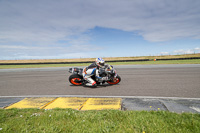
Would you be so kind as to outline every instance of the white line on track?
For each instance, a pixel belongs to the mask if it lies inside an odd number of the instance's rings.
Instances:
[[[25,96],[21,95],[23,96],[0,96],[0,98],[13,98],[28,97],[87,97],[91,98],[89,97],[96,98],[139,98],[154,99],[167,99],[182,100],[200,100],[200,98],[193,98],[177,97],[162,97],[146,96],[102,96],[86,95],[23,95]]]
[[[190,107],[190,108],[196,110],[194,111],[200,112],[200,108],[196,107],[192,106],[194,107]]]

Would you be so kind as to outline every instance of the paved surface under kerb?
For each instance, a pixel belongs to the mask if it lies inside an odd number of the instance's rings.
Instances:
[[[4,108],[6,109],[17,108],[23,109],[21,108],[35,108],[44,109],[63,108],[70,108],[78,110],[94,110],[113,109],[121,109],[121,98],[92,98],[74,97],[57,97],[59,98],[51,97],[33,97],[31,98],[25,98],[22,100],[18,102],[14,103],[9,103],[11,104]],[[5,103],[5,100],[4,101]]]
[[[110,98],[104,97],[29,97],[25,98],[21,97],[9,97],[11,98],[5,97],[7,98],[0,98],[0,107],[5,109],[18,108],[22,109],[23,108],[34,108],[43,109],[64,108],[69,108],[77,110],[102,110],[106,109],[127,110],[134,110],[139,111],[144,110],[149,111],[153,110],[156,111],[160,111],[160,110],[173,112],[180,113],[186,112],[193,113],[200,113],[200,99],[174,98],[152,98],[144,97],[136,98],[138,97],[132,98],[122,98],[108,97]]]

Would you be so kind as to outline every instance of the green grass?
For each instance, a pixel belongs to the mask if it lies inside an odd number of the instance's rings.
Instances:
[[[200,59],[193,59],[191,60],[174,60],[158,61],[145,61],[129,62],[116,62],[110,63],[108,64],[115,65],[143,65],[160,64],[200,64]],[[78,66],[87,66],[91,64],[92,63],[84,63],[80,64],[47,64],[31,65],[0,65],[0,69],[4,69],[19,68],[34,68],[51,67],[66,67],[73,66],[71,67]]]
[[[68,67],[72,66],[70,67],[79,66],[86,66],[92,64],[90,63],[84,63],[80,64],[43,64],[29,65],[0,65],[0,69],[5,69],[20,68],[38,68],[53,67]]]
[[[41,132],[45,133],[72,132],[76,133],[89,132],[93,133],[96,132],[100,133],[101,132],[120,132],[151,133],[195,133],[200,132],[200,114],[183,113],[181,114],[173,113],[165,111],[149,111],[151,112],[143,111],[125,111],[113,110],[91,111],[78,111],[70,109],[56,109],[50,110],[28,109],[8,109],[10,110],[0,109],[0,132],[7,132],[5,133],[14,132],[32,132],[37,133]]]

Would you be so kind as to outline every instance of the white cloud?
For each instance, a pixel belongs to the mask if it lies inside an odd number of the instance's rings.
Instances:
[[[82,57],[87,58],[91,57],[87,54],[88,51],[89,53],[92,49],[93,51],[100,50],[103,48],[95,47],[90,44],[84,44],[84,40],[78,39],[76,41],[72,40],[71,42],[69,41],[71,45],[53,45],[43,46],[37,45],[39,46],[33,46],[13,45],[0,45],[0,51],[1,49],[0,55],[1,59],[13,59],[11,58],[18,59],[46,59],[65,58],[78,58]],[[10,56],[5,56],[5,55],[9,55]]]
[[[159,54],[164,55],[169,55],[169,52],[162,52]]]
[[[148,1],[144,0],[122,1],[118,0],[110,1],[105,0],[99,1],[88,0],[82,1],[81,0],[69,1],[62,0],[58,1],[51,0],[35,1],[19,0],[21,1],[8,1],[0,1],[0,17],[2,18],[0,26],[0,40],[25,41],[25,42],[34,41],[38,43],[55,42],[61,39],[65,39],[70,35],[75,35],[97,26],[118,29],[126,31],[138,31],[147,41],[164,41],[187,37],[200,39],[200,31],[199,27],[200,15],[200,9],[199,7],[200,1],[193,0],[189,1],[185,0],[175,0],[177,1],[169,0],[168,1],[162,0],[152,0]]]
[[[160,52],[160,55],[170,55],[173,54],[171,55],[176,54],[189,54],[200,53],[200,49],[198,46],[197,48],[191,49],[181,49],[175,50],[172,52]]]
[[[15,45],[0,45],[0,49],[28,49],[26,48],[30,49],[30,47],[23,46]]]
[[[180,50],[176,50],[173,52],[178,54],[179,53],[184,53],[186,51],[182,49],[178,49]]]
[[[173,53],[178,54],[187,54],[200,53],[200,48],[196,47],[198,48],[190,49],[181,49],[173,51]]]
[[[193,49],[196,51],[200,51],[200,48],[198,47]]]
[[[199,26],[200,18],[200,1],[196,0],[167,0],[129,0],[125,1],[117,0],[109,0],[111,1],[103,0],[99,1],[89,0],[75,0],[71,1],[61,0],[57,1],[53,0],[19,0],[17,1],[7,0],[5,1],[0,1],[0,16],[1,20],[0,25],[0,45],[8,45],[7,51],[11,51],[14,50],[15,44],[23,43],[23,46],[18,46],[18,49],[28,49],[32,54],[34,49],[42,52],[42,49],[48,49],[53,54],[58,54],[52,50],[54,49],[62,54],[67,52],[71,52],[76,48],[86,52],[88,51],[88,47],[93,45],[89,43],[90,39],[89,35],[83,35],[83,33],[97,26],[101,27],[117,29],[124,31],[136,32],[144,38],[145,40],[153,42],[166,41],[184,38],[191,38],[200,39],[200,30]],[[65,47],[61,47],[59,41],[66,41],[64,45]],[[64,50],[66,47],[73,50]],[[51,53],[46,52],[46,56]],[[74,38],[74,36],[78,36],[78,38]],[[19,53],[24,52],[18,51]]]

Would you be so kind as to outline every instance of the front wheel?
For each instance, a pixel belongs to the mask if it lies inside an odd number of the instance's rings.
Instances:
[[[113,80],[111,81],[107,81],[107,83],[113,85],[118,84],[121,80],[121,78],[118,74],[117,77]]]
[[[73,76],[72,74],[69,78],[69,82],[74,85],[78,86],[83,84],[83,78],[81,76],[74,74]]]

